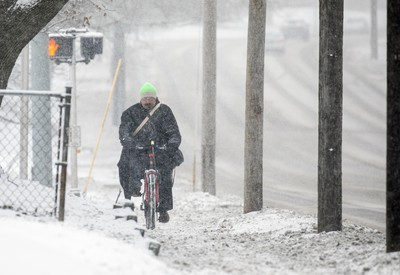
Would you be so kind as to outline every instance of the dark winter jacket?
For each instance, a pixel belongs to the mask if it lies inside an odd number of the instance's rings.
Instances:
[[[170,107],[164,104],[160,105],[140,131],[133,138],[133,133],[136,129],[149,113],[149,110],[143,108],[141,104],[137,103],[123,112],[119,129],[119,138],[123,147],[123,150],[121,160],[129,155],[135,157],[135,147],[140,146],[149,145],[150,140],[154,140],[159,145],[166,145],[167,150],[164,152],[159,151],[160,164],[165,163],[172,159],[181,142],[181,136],[177,122]],[[156,104],[159,103],[158,98]]]

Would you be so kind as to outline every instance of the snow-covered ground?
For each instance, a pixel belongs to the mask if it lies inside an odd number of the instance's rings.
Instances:
[[[39,219],[34,221],[25,217],[15,218],[15,214],[7,210],[1,210],[0,229],[1,253],[0,251],[1,265],[0,270],[2,274],[13,274],[17,275],[28,274],[44,275],[55,274],[63,274],[67,275],[74,274],[175,274],[166,265],[152,257],[149,252],[141,248],[140,243],[135,243],[135,247],[120,240],[107,237],[95,231],[82,230],[82,224],[74,227],[69,224],[57,224]],[[92,214],[98,214],[99,208]],[[130,234],[134,235],[135,231]]]
[[[192,192],[192,187],[188,180],[177,178],[174,186],[175,198],[175,206],[168,224],[158,224],[154,231],[146,231],[143,239],[136,228],[144,228],[143,211],[135,210],[139,218],[138,223],[132,220],[114,219],[118,211],[111,209],[118,191],[118,187],[104,182],[96,182],[96,187],[84,198],[71,196],[67,197],[67,215],[64,223],[59,223],[49,218],[38,218],[27,216],[8,210],[0,210],[1,274],[8,274],[200,274],[400,274],[400,253],[385,253],[385,235],[377,230],[345,222],[343,232],[317,233],[316,224],[316,217],[300,215],[292,211],[266,207],[261,211],[244,214],[240,197],[229,196],[217,198],[206,193]],[[161,242],[161,249],[158,258],[148,248],[149,242]]]

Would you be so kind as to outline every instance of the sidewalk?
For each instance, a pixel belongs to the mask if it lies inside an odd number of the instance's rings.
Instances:
[[[175,197],[175,208],[170,213],[171,219],[168,224],[159,224],[156,230],[147,233],[147,235],[160,241],[163,245],[159,258],[175,269],[182,270],[188,274],[374,274],[400,274],[400,253],[386,254],[385,235],[380,231],[344,222],[343,232],[317,233],[316,217],[300,215],[290,211],[280,209],[266,208],[258,212],[243,214],[242,202],[236,197],[217,198],[201,192],[190,192],[190,183],[177,182],[174,187]]]

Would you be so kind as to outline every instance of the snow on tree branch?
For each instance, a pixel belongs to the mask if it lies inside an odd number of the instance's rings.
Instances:
[[[11,7],[10,8],[11,12],[12,10],[23,9],[29,9],[33,7],[38,4],[41,0],[19,0]]]

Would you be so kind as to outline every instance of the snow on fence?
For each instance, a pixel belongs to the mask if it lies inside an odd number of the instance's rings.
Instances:
[[[43,91],[20,91],[0,90],[0,97],[3,96],[0,109],[0,208],[11,208],[28,214],[39,215],[53,214],[57,204],[56,194],[57,190],[56,186],[57,164],[59,160],[59,143],[61,122],[60,103],[63,98],[61,94]]]

